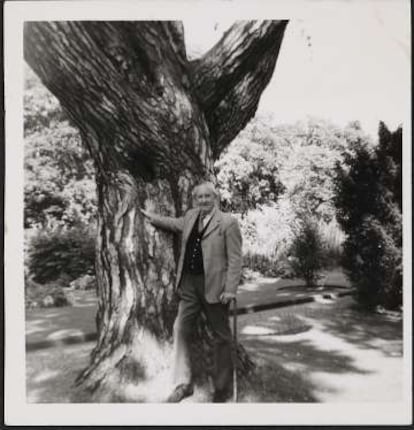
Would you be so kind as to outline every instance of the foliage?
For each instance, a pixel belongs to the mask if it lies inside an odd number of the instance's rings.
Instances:
[[[289,259],[292,270],[294,276],[299,278],[304,279],[307,287],[315,287],[320,276],[320,272],[324,266],[324,253],[322,237],[319,231],[317,222],[313,218],[306,217],[301,219],[298,226],[294,232],[294,238],[290,250],[290,255]]]
[[[311,215],[328,222],[335,218],[335,208],[333,204],[335,165],[342,160],[345,155],[351,153],[355,140],[364,135],[358,123],[351,123],[343,130],[325,120],[313,118],[290,125],[274,125],[271,118],[259,116],[253,119],[231,144],[215,165],[220,190],[225,209],[244,214],[248,211],[270,206],[282,198],[289,201],[293,211],[300,215]]]
[[[320,234],[322,239],[323,249],[323,256],[324,266],[327,268],[333,268],[341,265],[342,261],[343,251],[343,244],[345,239],[345,235],[335,218],[331,220],[331,221],[327,223],[323,221],[318,221],[318,230]]]
[[[64,120],[65,116],[62,111],[59,101],[42,85],[39,79],[27,65],[25,65],[24,74],[25,72],[25,82],[23,108],[24,108],[24,131],[25,137],[30,134],[37,132],[41,132],[46,128],[53,124],[57,123]]]
[[[274,256],[256,253],[250,252],[252,251],[248,251],[243,254],[243,267],[253,272],[257,272],[264,276],[271,277],[278,277],[286,275],[286,266],[284,265],[284,261],[276,260]]]
[[[245,262],[253,271],[259,268],[263,272],[289,275],[290,270],[287,258],[297,228],[302,218],[313,217],[324,240],[324,262],[332,266],[339,263],[342,250],[343,234],[335,220],[334,189],[335,165],[348,155],[353,153],[355,142],[362,137],[368,140],[357,123],[351,123],[342,130],[327,121],[313,118],[290,125],[273,125],[271,118],[257,117],[248,126],[234,141],[216,165],[221,194],[225,202],[225,209],[229,207],[241,213],[240,222],[243,235]],[[249,178],[245,180],[253,187],[244,189],[245,193],[237,193],[241,173],[258,164],[258,153],[269,172],[275,175],[274,182],[280,183],[279,193],[270,193],[268,188],[261,189]]]
[[[334,186],[334,168],[337,163],[342,161],[344,154],[349,151],[350,143],[347,139],[347,133],[328,122],[320,119],[312,118],[305,122],[298,122],[292,127],[290,141],[292,142],[289,151],[285,151],[283,166],[280,170],[280,178],[286,189],[286,197],[299,217],[314,217],[318,220],[329,222],[335,217],[335,208],[333,204]]]
[[[95,240],[92,232],[84,229],[74,228],[70,230],[58,229],[51,231],[46,231],[40,230],[32,237],[28,247],[28,272],[34,281],[40,283],[45,283],[55,281],[63,276],[66,276],[67,284],[72,280],[86,273],[94,274],[95,246]]]
[[[52,307],[60,307],[73,305],[71,299],[67,292],[63,289],[67,286],[67,280],[65,276],[63,278],[59,278],[52,282],[45,284],[41,284],[37,283],[31,279],[25,279],[25,304],[27,308]]]
[[[275,156],[272,137],[272,130],[264,121],[256,120],[250,123],[230,145],[220,159],[215,164],[223,207],[227,210],[245,214],[249,209],[255,209],[269,202],[276,201],[278,197],[284,188],[279,179],[278,166]]]
[[[273,260],[281,260],[287,253],[288,247],[293,237],[291,226],[295,223],[295,213],[292,211],[288,201],[280,198],[279,202],[271,206],[266,206],[250,212],[240,219],[240,223],[243,234],[243,243],[244,251],[248,252],[270,256]]]
[[[79,133],[69,122],[62,111],[57,100],[44,88],[36,76],[27,67],[26,72],[26,87],[24,103],[25,145],[25,155],[24,159],[25,177],[24,199],[25,203],[25,228],[38,227],[51,229],[63,226],[67,228],[78,225],[86,226],[93,222],[96,209],[96,196],[93,165],[91,159],[81,145]]]
[[[245,264],[253,270],[260,269],[263,273],[279,275],[288,272],[287,256],[294,237],[294,231],[301,217],[312,215],[316,219],[326,244],[324,252],[331,264],[337,262],[342,251],[342,235],[335,223],[335,208],[333,204],[334,178],[334,166],[345,157],[351,157],[363,133],[358,123],[349,124],[345,129],[340,129],[328,121],[313,118],[290,125],[276,125],[270,117],[259,116],[254,118],[232,143],[215,165],[224,210],[238,213],[243,234]],[[54,230],[58,231],[74,229],[74,238],[78,229],[93,228],[96,210],[96,189],[92,162],[88,154],[82,147],[79,134],[62,111],[58,102],[50,92],[46,90],[28,67],[26,71],[25,113],[25,229],[42,228],[54,238]]]
[[[335,199],[338,220],[347,235],[344,245],[344,266],[352,283],[357,289],[357,296],[360,302],[369,309],[381,304],[387,308],[394,308],[402,304],[402,202],[401,198],[402,132],[401,127],[391,134],[383,122],[379,125],[379,144],[374,148],[361,141],[357,143],[354,155],[347,156],[345,166],[337,166],[336,194]]]
[[[26,231],[26,273],[32,284],[36,282],[46,285],[36,288],[29,288],[33,295],[35,291],[59,300],[57,291],[68,285],[70,281],[87,272],[93,272],[94,262],[94,245],[93,230],[96,208],[96,196],[93,165],[89,156],[82,146],[78,131],[72,126],[62,110],[58,101],[41,83],[31,70],[27,67],[25,73],[24,117],[25,137],[24,169],[25,173],[24,200],[25,204],[24,223]]]

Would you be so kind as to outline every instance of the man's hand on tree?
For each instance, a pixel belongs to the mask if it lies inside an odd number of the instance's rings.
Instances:
[[[220,302],[223,304],[227,304],[232,300],[236,298],[236,295],[233,293],[227,292],[223,292],[220,296]]]
[[[141,213],[145,216],[143,217],[146,217],[150,222],[152,218],[152,214],[149,212],[143,209],[140,209]]]

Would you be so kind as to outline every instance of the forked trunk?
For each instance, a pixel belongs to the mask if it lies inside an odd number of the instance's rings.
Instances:
[[[79,375],[78,384],[96,394],[94,400],[120,401],[161,400],[142,388],[139,395],[128,392],[128,387],[143,387],[158,376],[158,382],[165,387],[164,373],[170,364],[169,356],[170,340],[177,304],[173,289],[179,239],[156,229],[143,219],[140,209],[145,208],[165,215],[180,216],[189,208],[191,187],[202,179],[214,180],[213,163],[223,150],[254,115],[262,92],[272,76],[287,21],[240,22],[233,25],[213,48],[197,61],[189,62],[186,56],[182,24],[178,22],[109,22],[62,21],[57,22],[30,22],[25,25],[25,59],[60,102],[80,131],[84,142],[95,162],[98,194],[98,225],[96,269],[98,284],[99,307],[97,317],[98,341],[91,355],[90,365]],[[208,365],[209,332],[202,318],[199,325],[199,339],[194,344],[199,372],[202,380]],[[254,366],[243,348],[239,345],[238,362],[240,374],[248,372]]]

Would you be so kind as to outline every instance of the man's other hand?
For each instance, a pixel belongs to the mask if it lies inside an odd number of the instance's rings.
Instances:
[[[236,298],[236,296],[234,293],[224,292],[220,295],[220,302],[223,304],[227,304],[232,300]]]

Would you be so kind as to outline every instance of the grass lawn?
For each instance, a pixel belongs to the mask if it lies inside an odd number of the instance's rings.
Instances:
[[[330,300],[239,316],[239,339],[255,359],[260,369],[259,376],[250,386],[244,387],[240,395],[240,402],[320,402],[399,401],[402,396],[402,323],[398,316],[368,314],[357,309],[349,298],[334,301]],[[94,343],[83,343],[75,346],[57,347],[31,352],[26,354],[27,378],[27,398],[29,402],[47,402],[60,403],[82,401],[74,396],[73,381],[77,374],[88,363],[88,355]],[[128,392],[127,401],[162,401],[151,396],[145,397],[145,392],[138,386]],[[186,402],[202,402],[209,401],[208,387],[198,387],[194,395]]]

